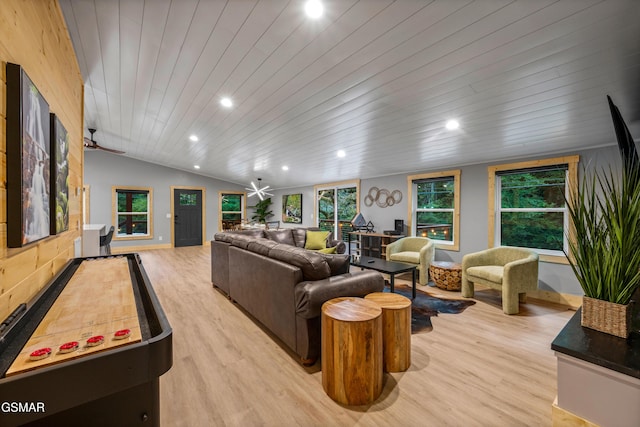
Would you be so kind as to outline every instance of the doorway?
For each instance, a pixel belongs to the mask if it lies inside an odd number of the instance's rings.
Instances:
[[[179,188],[174,187],[172,192],[173,198],[173,228],[174,246],[178,247],[202,245],[203,241],[203,189]]]

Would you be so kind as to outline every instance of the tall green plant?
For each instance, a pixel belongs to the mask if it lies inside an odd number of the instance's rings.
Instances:
[[[260,223],[265,223],[267,219],[273,216],[273,212],[269,208],[272,203],[271,198],[266,198],[258,202],[257,202],[255,206],[250,206],[255,209],[254,216],[253,214],[252,219]]]
[[[635,290],[640,287],[640,173],[638,169],[624,167],[621,177],[616,176],[610,168],[608,172],[595,173],[592,179],[584,178],[568,200],[569,215],[576,234],[569,241],[570,263],[586,296],[621,304],[628,304]]]

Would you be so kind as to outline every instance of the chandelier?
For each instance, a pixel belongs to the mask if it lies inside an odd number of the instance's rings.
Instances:
[[[256,185],[252,180],[251,185],[252,188],[244,188],[249,191],[251,192],[246,196],[251,197],[257,195],[260,199],[261,201],[264,200],[264,196],[272,196],[274,195],[265,191],[269,188],[269,186],[261,187],[261,178],[257,178],[258,183],[257,187]]]

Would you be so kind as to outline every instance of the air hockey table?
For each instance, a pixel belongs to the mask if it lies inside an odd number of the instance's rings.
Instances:
[[[78,258],[71,260],[31,302],[21,304],[0,326],[0,426],[116,426],[132,425],[159,426],[159,377],[172,367],[172,330],[137,253],[113,256]]]

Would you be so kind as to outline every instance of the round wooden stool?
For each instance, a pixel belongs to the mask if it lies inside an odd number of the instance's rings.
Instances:
[[[382,311],[378,305],[370,301],[354,297],[344,297],[329,300],[323,304],[321,320],[321,357],[323,389],[336,402],[346,405],[364,405],[375,401],[381,393],[383,387]]]
[[[409,367],[411,363],[411,300],[401,295],[393,293],[376,292],[366,295],[365,299],[374,302],[382,308],[383,340],[383,346],[384,370],[387,372],[399,372],[406,371]]]

